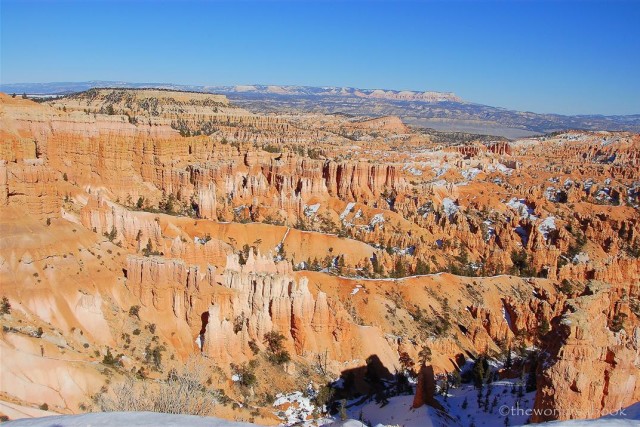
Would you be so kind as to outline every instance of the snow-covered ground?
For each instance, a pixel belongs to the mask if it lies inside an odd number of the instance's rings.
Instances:
[[[535,391],[526,393],[526,379],[520,378],[496,380],[483,386],[480,390],[467,382],[455,387],[451,386],[444,392],[444,379],[440,377],[437,381],[436,400],[443,406],[444,412],[425,405],[416,409],[412,408],[413,392],[389,397],[379,404],[372,398],[356,398],[346,402],[346,420],[341,420],[339,414],[320,416],[325,408],[317,408],[314,403],[318,392],[311,382],[304,391],[277,395],[273,405],[273,413],[281,419],[282,426],[312,427],[326,426],[331,427],[466,427],[521,426],[529,423],[534,410]],[[121,426],[145,427],[149,426],[240,427],[249,427],[257,424],[233,422],[216,418],[141,412],[111,412],[23,419],[2,424],[10,426],[49,427],[53,426],[68,427],[90,426],[94,427]],[[640,402],[614,414],[596,419],[543,423],[552,427],[605,427],[640,426]],[[504,365],[496,360],[487,360],[493,374]],[[469,359],[462,370],[467,373],[473,368],[473,362]],[[343,388],[345,383],[341,378],[333,383],[333,388]],[[393,381],[384,381],[389,390],[396,390]],[[415,378],[408,378],[408,384],[415,390]],[[506,309],[503,313],[506,322],[511,323]]]
[[[7,422],[1,425],[6,426],[35,427],[108,427],[122,426],[137,427],[149,427],[153,426],[174,427],[182,426],[199,427],[255,427],[255,424],[234,422],[217,418],[186,415],[163,414],[150,412],[104,412],[102,413],[91,413],[76,415],[65,415],[37,418],[30,418]]]
[[[388,426],[423,427],[455,425],[454,421],[430,407],[424,406],[416,409],[412,409],[413,396],[398,396],[389,399],[389,403],[383,406],[374,402],[367,403],[363,405],[350,408],[346,412],[351,419],[357,420],[361,420],[365,426]],[[445,420],[454,424],[446,424]]]
[[[502,413],[516,413],[515,404],[518,395],[511,394],[511,381],[499,381],[493,383],[492,394],[496,394],[499,402],[491,411],[485,412],[477,407],[477,391],[471,386],[465,386],[451,391],[446,402],[442,396],[438,396],[438,400],[446,407],[448,415],[425,405],[417,409],[411,409],[413,397],[409,395],[392,397],[386,405],[370,402],[348,408],[347,413],[349,419],[342,421],[336,416],[334,420],[324,419],[303,424],[331,427],[379,427],[392,426],[415,427],[465,427],[470,425],[483,426],[505,426],[505,417]],[[162,414],[149,412],[107,412],[75,415],[65,415],[36,418],[29,418],[3,423],[2,426],[37,427],[112,427],[119,426],[142,427],[162,426],[167,427],[181,426],[200,427],[255,427],[257,424],[234,422],[216,418],[185,415]],[[622,414],[618,414],[590,420],[576,420],[545,423],[540,425],[552,427],[640,427],[640,402],[623,410]],[[509,426],[522,426],[526,421],[526,415],[509,415]],[[305,400],[304,406],[310,408],[310,403],[306,398],[290,395],[288,400]],[[534,393],[527,393],[521,400],[525,402],[532,402]],[[523,412],[531,408],[531,404],[527,403],[527,407],[521,406]],[[465,398],[468,404],[467,409],[461,409]]]
[[[443,396],[437,396],[437,400],[445,407],[447,414],[426,406],[416,409],[412,409],[413,396],[397,396],[389,399],[389,403],[383,406],[374,402],[352,407],[347,410],[348,416],[353,420],[361,420],[365,422],[354,421],[350,424],[329,424],[329,426],[337,426],[358,427],[370,425],[375,427],[392,426],[415,427],[435,426],[439,427],[496,426],[521,426],[526,424],[533,407],[536,392],[526,393],[518,398],[518,379],[492,382],[488,411],[478,407],[478,391],[471,385],[463,385],[458,389],[450,389],[446,401]],[[640,426],[640,403],[624,409],[624,413],[590,420],[578,420],[544,423],[539,425],[554,427],[604,427]],[[485,384],[481,404],[484,404],[488,385]],[[466,398],[466,409],[462,408]],[[508,416],[508,422],[504,422]]]
[[[284,395],[282,394],[278,394],[273,404],[274,408],[281,408],[276,413],[280,418],[285,420],[285,425],[291,425],[306,421],[314,412],[315,406],[312,402],[312,400],[315,396],[315,392],[313,388],[309,387],[306,394],[300,391]]]
[[[519,398],[519,393],[524,386],[520,380],[504,380],[483,386],[482,395],[478,403],[478,390],[471,385],[464,384],[458,389],[450,389],[446,400],[439,395],[439,400],[450,415],[456,419],[461,426],[489,426],[504,425],[506,416],[509,416],[509,426],[523,425],[528,419],[527,410],[532,410],[536,392],[524,393]],[[466,399],[466,410],[462,407]],[[488,402],[488,408],[483,407]]]
[[[439,427],[496,426],[521,426],[529,423],[534,410],[535,391],[526,393],[526,380],[522,378],[494,380],[489,384],[484,384],[480,392],[471,384],[464,383],[455,388],[450,387],[445,394],[441,388],[444,384],[443,380],[438,380],[436,399],[444,408],[444,412],[425,406],[416,409],[412,408],[413,394],[389,397],[387,403],[383,404],[371,400],[363,402],[358,400],[348,401],[346,410],[349,421],[339,421],[339,415],[334,415],[335,422],[328,426],[361,427],[367,426],[378,427],[395,426],[412,427],[435,426]],[[640,402],[615,414],[597,419],[542,423],[554,427],[590,427],[605,426],[609,427],[630,426],[640,426]],[[494,373],[504,366],[500,361],[489,360],[489,365]],[[472,369],[473,363],[470,359],[463,368],[465,372]],[[511,323],[506,309],[504,315],[506,323]],[[409,379],[410,383],[415,387],[415,381]],[[333,386],[339,386],[337,381]]]
[[[640,403],[635,404],[622,410],[622,414],[616,414],[589,420],[576,420],[553,422],[545,423],[541,425],[552,427],[632,427],[636,427],[640,426]]]

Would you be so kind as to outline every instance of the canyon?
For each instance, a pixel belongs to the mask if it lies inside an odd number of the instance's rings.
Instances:
[[[204,376],[203,388],[216,403],[209,413],[219,418],[268,425],[286,423],[291,401],[276,407],[276,395],[308,390],[316,409],[307,422],[338,413],[341,403],[389,395],[389,383],[400,389],[400,375],[416,381],[413,406],[448,412],[432,395],[450,385],[449,377],[471,375],[482,360],[491,360],[500,379],[532,378],[532,422],[600,417],[640,402],[640,134],[626,131],[567,130],[515,139],[469,135],[434,134],[393,115],[355,115],[333,112],[259,109],[219,94],[159,89],[95,88],[40,102],[0,93],[0,296],[2,300],[0,399],[8,404],[66,415],[94,410],[125,381],[150,387],[169,379],[195,358]],[[348,96],[399,101],[459,101],[453,94],[353,91]],[[272,87],[245,89],[279,94],[282,90]]]

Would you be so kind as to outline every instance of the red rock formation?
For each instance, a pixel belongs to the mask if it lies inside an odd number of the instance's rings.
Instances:
[[[640,346],[638,340],[640,329],[637,321],[630,317],[624,328],[617,332],[612,331],[609,315],[611,308],[611,295],[607,284],[592,282],[589,288],[595,294],[577,298],[569,302],[567,310],[554,326],[550,344],[540,366],[538,380],[539,384],[535,402],[536,415],[531,420],[535,422],[563,419],[596,418],[620,410],[640,400]]]
[[[415,393],[412,408],[418,408],[425,404],[440,410],[445,410],[442,406],[435,398],[436,387],[433,366],[423,364],[418,374],[418,379]]]

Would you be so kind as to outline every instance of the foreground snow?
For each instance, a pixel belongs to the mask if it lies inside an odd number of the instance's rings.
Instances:
[[[505,426],[505,413],[509,419],[507,423],[510,427],[526,425],[534,404],[535,392],[518,395],[517,388],[523,383],[517,379],[492,382],[489,402],[489,406],[486,410],[478,405],[477,390],[471,385],[462,384],[460,388],[450,388],[446,401],[442,395],[437,395],[436,398],[446,410],[446,414],[431,407],[423,406],[417,409],[412,409],[413,395],[408,395],[391,397],[386,405],[377,404],[372,401],[362,404],[349,405],[347,412],[352,422],[345,427],[371,426],[376,427],[392,426],[415,427],[466,427],[472,425],[479,427]],[[539,425],[558,427],[615,427],[640,426],[640,402],[625,409],[619,414],[588,420],[578,420],[543,423]],[[484,385],[483,400],[484,402],[488,386]],[[342,426],[339,421],[328,426]],[[366,422],[361,423],[358,419]]]
[[[114,426],[145,427],[157,426],[170,427],[174,426],[209,427],[255,427],[255,424],[234,422],[216,418],[185,415],[164,414],[149,412],[107,412],[103,413],[91,413],[76,415],[65,415],[23,419],[3,423],[2,426],[48,427],[52,426],[61,427],[110,427]]]
[[[598,427],[602,426],[607,427],[623,427],[640,426],[640,402],[624,409],[622,414],[617,414],[589,420],[575,420],[545,423],[544,426],[555,427]]]
[[[55,427],[106,427],[121,426],[142,427],[161,426],[165,427],[180,426],[203,427],[255,427],[256,424],[234,422],[216,418],[154,413],[150,412],[109,412],[107,413],[91,413],[76,415],[65,415],[23,419],[4,423],[3,426]],[[372,402],[359,406],[353,407],[348,410],[351,420],[322,422],[319,424],[326,427],[366,427],[367,425],[352,418],[362,418],[375,427],[394,426],[398,425],[406,427],[430,427],[467,426],[466,422],[455,419],[432,408],[424,406],[417,409],[411,409],[412,396],[398,396],[390,399],[387,405],[381,406]],[[625,409],[623,416],[609,416],[591,420],[576,420],[540,424],[551,427],[640,427],[640,402]],[[484,417],[476,415],[476,425],[502,426],[504,420],[498,416]],[[516,426],[523,424],[515,420],[509,425]],[[314,425],[315,423],[305,423],[305,425]]]

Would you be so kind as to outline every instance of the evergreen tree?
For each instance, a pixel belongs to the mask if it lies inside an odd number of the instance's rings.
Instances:
[[[421,364],[425,364],[431,360],[431,357],[432,353],[429,347],[425,346],[424,346],[419,353],[420,362]]]
[[[402,260],[402,258],[398,258],[395,264],[394,269],[392,276],[398,278],[404,277],[407,275],[406,272],[405,266]]]
[[[537,387],[537,379],[536,375],[537,367],[537,357],[533,356],[530,361],[530,366],[526,381],[526,392],[531,392],[536,391]]]
[[[415,275],[425,275],[430,273],[430,268],[428,264],[422,260],[423,259],[418,258],[414,272]]]
[[[472,371],[474,386],[481,389],[484,382],[489,368],[488,363],[485,356],[480,356],[474,363]]]

